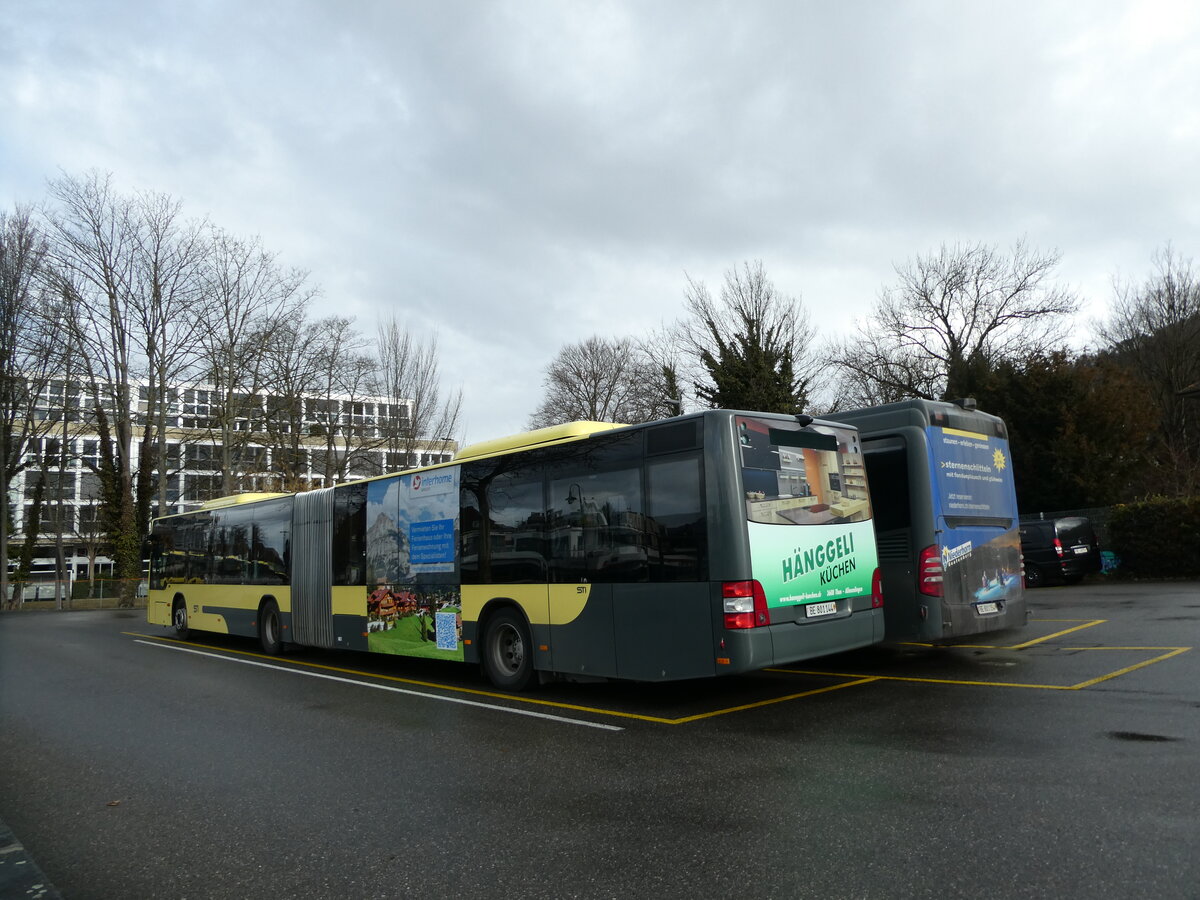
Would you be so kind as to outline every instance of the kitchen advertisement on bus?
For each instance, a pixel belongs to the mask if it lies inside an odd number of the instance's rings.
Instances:
[[[742,483],[754,574],[764,590],[769,608],[805,606],[806,617],[830,614],[847,606],[837,600],[870,594],[877,557],[863,458],[857,429],[823,423],[806,426],[769,419],[738,417],[735,423],[742,455]]]
[[[755,577],[762,585],[769,608],[822,603],[871,594],[873,574],[878,564],[872,521],[831,525],[818,525],[799,528],[781,528],[753,522],[748,523]]]
[[[948,603],[973,603],[979,615],[1000,613],[1008,599],[1021,590],[1021,566],[1017,507],[1008,442],[1002,438],[958,429],[930,426],[928,432],[935,509],[941,526],[939,548],[943,569],[943,592]]]

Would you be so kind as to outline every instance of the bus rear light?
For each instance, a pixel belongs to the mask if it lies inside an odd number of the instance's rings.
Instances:
[[[882,608],[884,604],[881,569],[878,567],[874,570],[872,578],[871,605],[872,609]]]
[[[770,625],[770,618],[763,589],[758,580],[748,581],[722,582],[724,621],[724,628],[738,630]]]
[[[937,545],[931,545],[921,550],[919,561],[918,582],[918,591],[928,596],[942,597],[943,593],[943,567]]]

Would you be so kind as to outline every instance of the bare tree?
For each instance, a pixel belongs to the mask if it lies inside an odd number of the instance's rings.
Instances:
[[[1099,329],[1110,356],[1143,380],[1151,404],[1157,412],[1161,442],[1160,455],[1164,470],[1156,488],[1163,493],[1188,496],[1200,491],[1200,404],[1183,396],[1185,389],[1200,383],[1200,282],[1191,259],[1180,258],[1169,244],[1153,256],[1155,271],[1140,287],[1118,282],[1111,316]]]
[[[222,493],[231,495],[239,488],[238,466],[255,434],[261,432],[266,352],[282,324],[302,315],[313,292],[305,290],[306,273],[298,270],[283,271],[257,238],[242,240],[220,229],[214,229],[203,275],[205,327],[197,335],[199,354],[197,371],[199,379],[215,396],[209,407],[208,426],[221,471]]]
[[[637,342],[637,352],[640,367],[644,370],[643,393],[643,406],[639,421],[652,421],[682,414],[694,398],[689,395],[686,385],[690,382],[687,372],[688,364],[685,349],[685,342],[681,339],[682,327],[679,323],[659,327]]]
[[[138,522],[144,528],[148,523],[152,495],[156,495],[159,514],[167,512],[169,472],[167,411],[177,397],[173,390],[196,361],[196,334],[204,325],[201,313],[200,275],[207,251],[204,222],[181,220],[182,203],[162,194],[146,193],[137,196],[134,207],[137,217],[133,302],[138,322],[138,334],[145,357],[145,399],[139,402],[143,431],[137,473]]]
[[[1031,250],[1022,239],[1007,254],[985,244],[943,245],[938,252],[896,266],[899,285],[885,288],[873,312],[857,330],[857,335],[834,346],[833,357],[851,385],[874,386],[870,393],[885,397],[912,396],[933,399],[968,395],[999,361],[1051,351],[1063,341],[1079,302],[1073,293],[1052,281],[1061,254]]]
[[[635,423],[659,419],[664,405],[660,402],[667,364],[658,371],[648,351],[629,338],[608,339],[594,336],[581,342],[564,345],[546,370],[544,381],[545,397],[528,421],[529,428],[539,428],[576,420]]]
[[[293,321],[281,323],[268,347],[265,356],[267,394],[263,420],[263,437],[272,454],[272,476],[281,490],[296,491],[307,489],[306,430],[307,399],[317,391],[318,375],[324,353],[322,343],[328,333],[323,322]]]
[[[719,301],[714,298],[704,283],[689,278],[685,295],[689,316],[682,328],[683,340],[701,375],[693,382],[698,400],[706,406],[781,412],[798,412],[805,407],[820,367],[811,349],[815,332],[800,301],[779,293],[760,260],[726,272]]]
[[[102,500],[99,494],[84,490],[81,494],[82,501],[77,510],[79,522],[75,537],[83,546],[88,562],[88,597],[95,596],[95,589],[97,558],[106,538],[102,525],[103,518]]]
[[[881,333],[860,332],[851,342],[833,340],[825,354],[839,362],[838,368],[825,394],[827,401],[822,408],[830,411],[876,406],[917,396],[931,398],[942,395],[942,382],[935,360],[921,355],[911,349],[893,347]],[[851,368],[841,362],[852,355],[859,363]]]
[[[376,362],[365,353],[367,342],[354,330],[352,319],[330,317],[316,323],[310,351],[315,366],[313,392],[316,396],[315,434],[324,437],[325,446],[319,457],[325,481],[344,481],[353,474],[379,474],[378,470],[368,462],[368,452],[383,446],[387,439],[379,424],[380,419],[373,400],[367,399],[373,391],[376,372]]]
[[[131,202],[113,191],[110,176],[92,173],[82,178],[63,177],[50,183],[50,195],[56,203],[47,213],[58,286],[77,364],[87,388],[100,451],[99,471],[104,485],[105,531],[110,535],[117,575],[123,583],[122,603],[131,605],[141,572],[139,524],[133,486],[135,425],[130,413],[139,378],[145,374],[137,353],[139,317],[135,294],[138,235],[137,214]]]
[[[440,447],[442,452],[448,450],[460,426],[462,399],[461,388],[442,400],[437,337],[433,336],[427,342],[414,337],[394,315],[381,322],[377,331],[375,393],[386,399],[391,411],[384,435],[387,451],[404,466],[414,465],[419,448]]]
[[[13,479],[26,467],[28,448],[54,424],[51,415],[38,415],[39,400],[53,373],[53,334],[46,316],[44,290],[47,249],[45,238],[34,224],[30,208],[17,206],[12,213],[0,213],[0,479],[0,603],[8,600],[9,489]]]

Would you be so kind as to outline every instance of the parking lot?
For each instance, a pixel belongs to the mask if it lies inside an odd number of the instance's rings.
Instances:
[[[1199,637],[1192,631],[1158,623],[1200,622],[1200,590],[1189,604],[1190,585],[1166,586],[1148,598],[1145,586],[1095,585],[1030,590],[1032,614],[1027,627],[950,645],[892,643],[797,666],[774,668],[722,682],[651,685],[553,683],[526,694],[497,693],[478,681],[474,670],[350,654],[298,652],[278,660],[262,657],[251,642],[205,635],[184,644],[155,629],[139,635],[193,654],[199,644],[230,659],[253,659],[318,678],[356,678],[467,697],[483,705],[494,699],[498,706],[560,711],[564,714],[584,714],[620,724],[686,725],[777,704],[792,704],[817,695],[849,689],[864,690],[885,681],[950,688],[966,687],[1026,691],[1083,691],[1163,663],[1193,649],[1190,643],[1146,643],[1145,635],[1152,632],[1157,640]]]
[[[6,727],[0,733],[0,814],[65,896],[393,896],[407,892],[476,894],[506,888],[526,896],[696,895],[852,897],[933,896],[1196,896],[1200,791],[1193,774],[1200,727],[1200,584],[1092,584],[1032,591],[1028,627],[959,646],[888,645],[790,667],[716,680],[655,685],[554,683],[520,696],[493,692],[477,671],[454,665],[333,652],[304,652],[264,659],[251,641],[207,637],[181,644],[134,613],[36,613],[0,616],[0,708]]]

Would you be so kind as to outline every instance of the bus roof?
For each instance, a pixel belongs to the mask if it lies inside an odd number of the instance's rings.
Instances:
[[[453,458],[456,463],[462,460],[503,454],[518,450],[581,439],[600,432],[626,427],[626,424],[588,421],[575,421],[531,431],[475,443],[460,449]]]
[[[962,428],[979,431],[980,423],[987,422],[992,430],[1002,437],[1008,437],[1002,419],[992,414],[978,409],[973,398],[953,401],[940,401],[921,398],[911,398],[870,407],[835,411],[823,414],[823,418],[855,424],[863,433],[880,428],[892,428],[910,425],[922,427],[933,425]]]
[[[218,498],[206,501],[198,508],[202,510],[216,509],[276,498],[292,496],[288,493],[272,492],[247,492]]]

